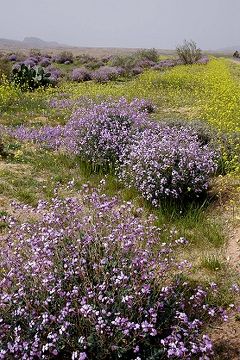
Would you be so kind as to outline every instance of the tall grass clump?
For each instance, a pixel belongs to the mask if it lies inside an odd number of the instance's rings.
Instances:
[[[41,200],[36,208],[14,203],[15,218],[5,215],[1,218],[9,228],[1,242],[0,255],[0,304],[1,308],[0,359],[96,359],[100,360],[123,359],[200,358],[205,359],[212,354],[212,345],[208,335],[201,333],[206,319],[223,314],[221,310],[207,303],[208,289],[192,286],[186,282],[181,281],[181,272],[189,264],[184,261],[179,263],[175,258],[176,250],[187,242],[184,238],[175,238],[171,236],[170,244],[161,243],[161,230],[154,226],[154,217],[142,218],[141,209],[135,209],[131,203],[121,203],[115,198],[109,198],[101,194],[98,189],[89,190],[88,186],[84,186],[77,196],[63,199],[57,195],[49,202]]]

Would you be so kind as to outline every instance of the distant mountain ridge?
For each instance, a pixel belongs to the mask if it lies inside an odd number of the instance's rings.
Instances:
[[[48,49],[67,47],[69,48],[71,46],[64,45],[54,41],[45,41],[39,38],[35,37],[25,37],[23,41],[15,40],[0,38],[0,48],[3,49],[30,49],[32,48],[43,49],[50,48]]]

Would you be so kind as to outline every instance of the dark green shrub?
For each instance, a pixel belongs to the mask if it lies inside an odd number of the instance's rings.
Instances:
[[[202,53],[200,48],[197,48],[197,46],[195,42],[191,40],[192,41],[187,41],[185,39],[183,45],[181,45],[177,46],[176,50],[180,60],[185,64],[193,64],[197,62],[202,56]]]
[[[25,90],[30,90],[32,91],[40,87],[45,87],[50,85],[51,84],[51,80],[50,78],[51,74],[45,71],[45,69],[39,66],[37,66],[32,68],[29,66],[24,65],[26,64],[21,64],[13,69],[12,72],[12,79],[15,84],[19,86],[22,90],[27,91]]]
[[[240,58],[240,55],[238,51],[235,51],[233,55],[233,57],[238,58]]]

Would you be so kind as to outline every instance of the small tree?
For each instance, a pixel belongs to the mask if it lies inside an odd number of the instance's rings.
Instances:
[[[238,58],[240,58],[240,55],[238,51],[235,51],[233,55],[233,57]]]
[[[185,64],[192,64],[198,61],[202,56],[202,52],[200,48],[198,48],[195,42],[191,40],[192,41],[187,41],[185,39],[183,45],[181,45],[177,46],[176,50],[179,57],[181,61]]]

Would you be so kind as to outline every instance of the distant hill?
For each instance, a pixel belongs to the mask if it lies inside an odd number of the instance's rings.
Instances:
[[[31,48],[44,49],[48,48],[50,49],[66,47],[70,47],[56,42],[52,41],[54,42],[45,41],[39,38],[33,37],[25,37],[23,41],[6,39],[0,38],[0,48],[3,49],[33,49]]]
[[[53,41],[45,41],[39,38],[33,37],[25,37],[23,41],[0,38],[0,49],[4,52],[15,51],[19,50],[28,52],[31,49],[37,49],[42,50],[46,49],[51,52],[56,53],[63,50],[67,50],[72,51],[74,55],[84,54],[87,53],[92,56],[101,57],[110,55],[127,54],[134,52],[141,48],[136,48],[104,47],[91,47],[71,46],[63,44]],[[175,50],[158,49],[159,54],[169,56],[175,55]]]

